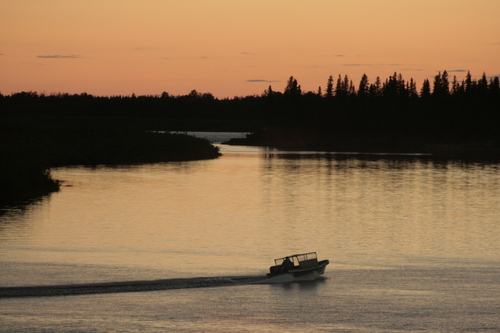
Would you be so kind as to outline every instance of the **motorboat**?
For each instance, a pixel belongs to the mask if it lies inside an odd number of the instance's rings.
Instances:
[[[286,274],[294,277],[294,278],[306,276],[310,274],[315,274],[318,276],[323,274],[327,265],[329,264],[329,260],[318,261],[316,252],[311,252],[307,253],[290,255],[282,258],[274,259],[275,265],[270,267],[270,273],[266,274],[269,278]]]

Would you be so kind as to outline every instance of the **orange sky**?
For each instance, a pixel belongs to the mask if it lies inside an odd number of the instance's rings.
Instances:
[[[173,95],[187,94],[193,89],[202,92],[210,92],[219,98],[260,94],[270,85],[276,90],[282,91],[289,76],[294,75],[304,91],[324,89],[329,75],[349,75],[356,85],[365,72],[372,83],[378,75],[383,79],[395,72],[402,73],[405,79],[415,78],[420,89],[422,81],[445,69],[461,80],[469,69],[473,76],[480,77],[485,71],[488,76],[500,76],[500,0],[272,0],[42,0],[0,0],[0,94],[31,90],[47,94],[61,92],[101,95],[160,94],[165,90]]]

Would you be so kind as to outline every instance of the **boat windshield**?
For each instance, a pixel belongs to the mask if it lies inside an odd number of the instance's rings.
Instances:
[[[286,257],[275,259],[275,263],[277,266],[282,265],[286,258],[289,258],[290,262],[291,260],[295,266],[303,266],[303,264],[307,262],[309,263],[313,263],[313,262],[317,263],[317,256],[316,252],[309,252],[311,253],[299,254],[291,255]]]

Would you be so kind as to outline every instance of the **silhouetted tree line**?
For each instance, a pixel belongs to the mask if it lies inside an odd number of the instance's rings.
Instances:
[[[151,129],[155,129],[158,120],[187,120],[204,122],[217,121],[236,121],[242,119],[248,120],[252,117],[251,113],[254,96],[243,98],[236,97],[231,100],[227,99],[219,100],[209,93],[200,93],[194,90],[188,94],[180,96],[172,96],[165,92],[160,95],[151,95],[137,96],[133,94],[129,96],[94,96],[86,93],[80,94],[72,94],[62,93],[47,95],[34,92],[22,92],[9,95],[0,95],[0,112],[5,115],[22,116],[65,117],[76,117],[121,118],[136,122],[137,125],[146,124]],[[188,130],[193,128],[174,128],[174,130]],[[157,129],[165,129],[163,122]],[[234,105],[238,108],[238,112],[234,112]]]
[[[24,92],[0,96],[0,105],[3,114],[16,115],[36,115],[46,117],[119,117],[151,129],[194,130],[199,129],[228,130],[254,130],[262,134],[260,140],[273,145],[273,139],[282,136],[284,140],[300,137],[306,148],[334,148],[340,144],[359,141],[397,143],[460,143],[477,140],[498,140],[500,133],[500,87],[498,77],[488,78],[485,73],[480,79],[474,79],[469,72],[464,80],[450,79],[446,70],[437,74],[432,81],[425,80],[419,90],[414,79],[405,80],[401,74],[395,73],[383,81],[378,76],[372,83],[365,74],[357,85],[347,76],[329,77],[324,88],[319,87],[317,91],[304,92],[295,78],[290,76],[283,92],[274,91],[271,86],[260,95],[219,99],[208,93],[200,93],[194,90],[187,95],[173,96],[164,91],[161,95],[103,97],[86,94],[58,94],[46,95],[33,92]]]
[[[255,121],[266,126],[289,126],[318,125],[340,131],[358,128],[360,132],[376,130],[383,136],[382,130],[391,132],[406,131],[445,135],[456,135],[456,131],[471,132],[481,124],[480,136],[491,126],[491,120],[498,119],[500,89],[498,77],[488,79],[486,74],[476,81],[469,72],[464,80],[458,81],[455,76],[451,81],[446,70],[436,75],[432,83],[428,80],[424,81],[419,91],[413,79],[406,81],[401,74],[395,73],[384,81],[378,77],[371,83],[365,74],[356,86],[348,76],[329,77],[323,94],[321,87],[315,92],[303,92],[296,79],[290,76],[283,93],[274,91],[271,86],[260,95],[219,99],[208,93],[200,93],[194,90],[187,95],[173,96],[164,91],[161,95],[129,96],[94,96],[85,93],[72,95],[63,93],[47,95],[34,92],[23,92],[0,96],[0,106],[4,114],[58,116],[111,116],[139,118]],[[477,125],[474,129],[470,127],[471,121]]]
[[[465,80],[458,82],[455,76],[450,84],[448,73],[445,71],[435,76],[432,86],[429,80],[425,80],[419,92],[414,80],[405,81],[401,74],[395,73],[383,82],[377,77],[374,83],[370,83],[367,76],[363,75],[359,84],[356,87],[346,74],[343,78],[339,75],[336,81],[330,75],[323,95],[320,87],[317,92],[302,93],[295,79],[291,77],[283,94],[272,91],[271,87],[263,93],[274,108],[273,112],[269,112],[267,122],[273,127],[285,122],[298,128],[308,127],[317,130],[333,131],[339,134],[379,137],[399,135],[406,136],[410,134],[421,136],[458,138],[497,136],[500,117],[500,90],[498,77],[487,79],[485,73],[480,80],[473,80],[469,72]]]
[[[273,91],[271,86],[262,94],[268,104],[265,122],[268,129],[251,137],[257,141],[270,142],[279,146],[334,150],[364,150],[391,149],[400,151],[437,152],[436,148],[453,145],[457,154],[460,146],[468,146],[469,151],[474,149],[490,153],[500,153],[499,145],[500,133],[500,89],[498,77],[488,79],[485,74],[478,80],[472,78],[469,72],[463,81],[458,81],[455,76],[451,81],[446,70],[437,74],[432,82],[425,80],[419,91],[413,79],[406,81],[401,74],[395,73],[383,82],[378,76],[372,84],[364,74],[357,86],[348,76],[329,77],[324,91],[319,87],[317,92],[302,92],[295,78],[291,76],[283,93]]]

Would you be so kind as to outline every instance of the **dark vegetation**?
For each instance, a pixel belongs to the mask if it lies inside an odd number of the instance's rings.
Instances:
[[[99,165],[116,165],[178,161],[185,161],[217,158],[220,154],[218,148],[212,145],[208,140],[196,138],[182,133],[163,133],[149,130],[148,124],[155,124],[125,117],[88,115],[83,112],[72,114],[73,105],[67,104],[58,109],[57,102],[52,110],[51,105],[43,103],[44,98],[32,93],[22,93],[20,102],[3,97],[3,102],[7,99],[8,103],[2,103],[0,119],[0,206],[16,205],[58,190],[62,183],[53,179],[50,172],[51,167],[78,165],[94,166]]]
[[[280,148],[333,151],[410,152],[429,153],[445,156],[498,158],[500,150],[500,86],[498,77],[488,78],[485,74],[479,79],[473,79],[469,72],[464,80],[450,79],[446,70],[431,81],[425,80],[419,90],[413,78],[406,82],[400,74],[395,73],[384,81],[378,78],[372,83],[365,74],[356,86],[348,76],[329,77],[324,88],[314,92],[303,92],[296,79],[291,76],[283,92],[274,91],[271,86],[260,95],[219,99],[208,93],[193,92],[182,96],[172,96],[165,92],[160,95],[138,96],[94,96],[87,94],[55,94],[47,95],[29,92],[0,95],[0,203],[37,196],[43,187],[47,193],[60,185],[50,177],[50,167],[69,165],[123,164],[210,158],[218,156],[218,150],[205,141],[183,135],[161,134],[152,131],[253,131],[245,140],[233,140],[233,144],[250,144],[272,146]]]
[[[337,78],[329,77],[325,91],[303,93],[296,80],[291,76],[283,93],[275,92],[270,87],[262,96],[275,112],[267,112],[265,122],[267,128],[249,138],[262,143],[267,143],[283,148],[335,151],[409,152],[428,153],[451,156],[498,155],[500,146],[500,90],[498,77],[488,79],[485,74],[478,80],[472,79],[470,72],[464,81],[458,82],[455,77],[450,81],[447,72],[437,74],[433,82],[425,80],[419,91],[414,80],[405,81],[401,74],[396,73],[383,82],[378,78],[371,84],[365,74],[357,86],[346,76]]]
[[[1,155],[0,164],[0,207],[8,205],[16,205],[25,201],[43,196],[45,194],[59,190],[60,183],[52,178],[50,172],[48,165],[43,158],[35,151],[31,151],[30,149],[20,150],[19,146],[13,147],[7,146],[2,143],[0,150]]]

